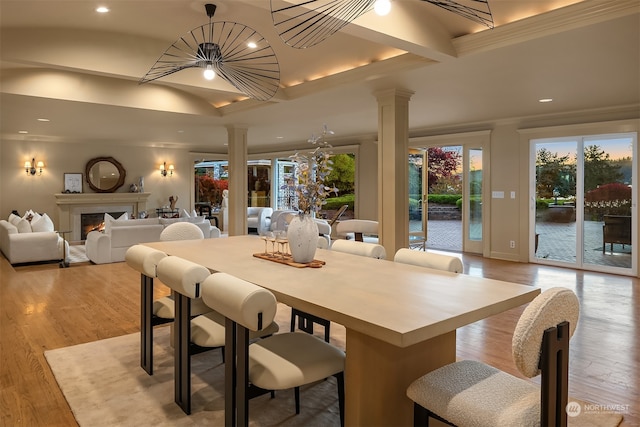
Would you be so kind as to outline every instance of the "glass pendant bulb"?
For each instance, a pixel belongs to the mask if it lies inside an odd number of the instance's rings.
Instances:
[[[390,0],[377,0],[374,5],[374,9],[377,15],[381,16],[385,16],[390,12],[391,6]]]
[[[211,65],[207,65],[206,69],[204,71],[204,78],[208,80],[211,80],[215,78],[215,71],[213,70]]]

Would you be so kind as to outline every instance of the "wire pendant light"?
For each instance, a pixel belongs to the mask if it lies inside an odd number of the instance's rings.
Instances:
[[[249,97],[257,100],[266,101],[274,96],[280,86],[280,69],[275,53],[268,41],[255,30],[242,24],[226,21],[211,22],[217,6],[206,3],[205,8],[209,19],[209,23],[196,28],[178,39],[168,48],[139,82],[141,84],[149,82],[188,68],[199,68],[204,70],[205,77],[209,79],[217,75]]]
[[[282,40],[289,46],[301,49],[313,46],[323,41],[360,16],[373,8],[376,0],[299,0],[293,1],[271,0],[271,14],[274,25]]]
[[[270,0],[271,6],[271,14],[274,25],[282,40],[289,46],[301,49],[311,47],[323,41],[363,14],[374,8],[377,0]],[[489,7],[488,0],[460,0],[459,2],[451,0],[423,0],[491,28],[494,27],[493,18]]]
[[[494,27],[493,17],[489,5],[488,0],[462,0],[458,1],[448,0],[423,0],[457,14],[463,17],[486,26],[491,29]]]

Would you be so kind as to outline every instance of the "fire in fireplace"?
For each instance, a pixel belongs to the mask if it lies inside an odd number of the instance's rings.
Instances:
[[[88,233],[92,231],[102,231],[104,228],[104,219],[105,213],[81,213],[81,240],[85,240]],[[118,212],[108,212],[113,218],[117,218],[121,216],[125,212],[122,211]]]

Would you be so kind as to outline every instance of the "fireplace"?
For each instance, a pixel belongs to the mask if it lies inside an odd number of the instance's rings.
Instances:
[[[104,222],[105,213],[80,213],[80,240],[85,240],[88,233],[92,231],[103,231],[105,223]],[[126,212],[120,211],[118,212],[105,212],[114,218],[118,218]]]
[[[104,218],[104,213],[108,213],[116,219],[125,212],[136,215],[147,210],[147,203],[150,193],[81,193],[77,194],[69,193],[59,193],[55,195],[58,208],[58,225],[57,230],[71,232],[67,240],[74,242],[85,240],[89,231],[95,228],[99,228]]]

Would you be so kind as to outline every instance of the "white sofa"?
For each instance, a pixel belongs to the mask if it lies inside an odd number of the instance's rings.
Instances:
[[[162,230],[171,223],[184,221],[193,222],[202,230],[205,238],[215,238],[220,237],[220,230],[202,217],[195,218],[156,218],[125,220],[111,220],[105,221],[105,230],[101,231],[93,231],[88,233],[85,243],[86,255],[94,264],[101,264],[117,262],[123,262],[128,248],[136,244],[159,241]]]
[[[5,220],[0,220],[0,249],[9,262],[13,264],[48,261],[59,261],[63,259],[63,254],[66,253],[68,262],[68,243],[57,233],[53,231],[43,231],[19,232],[18,227]]]
[[[265,231],[268,231],[271,223],[271,214],[273,213],[273,209],[269,207],[247,207],[247,229],[254,229],[260,234]]]

